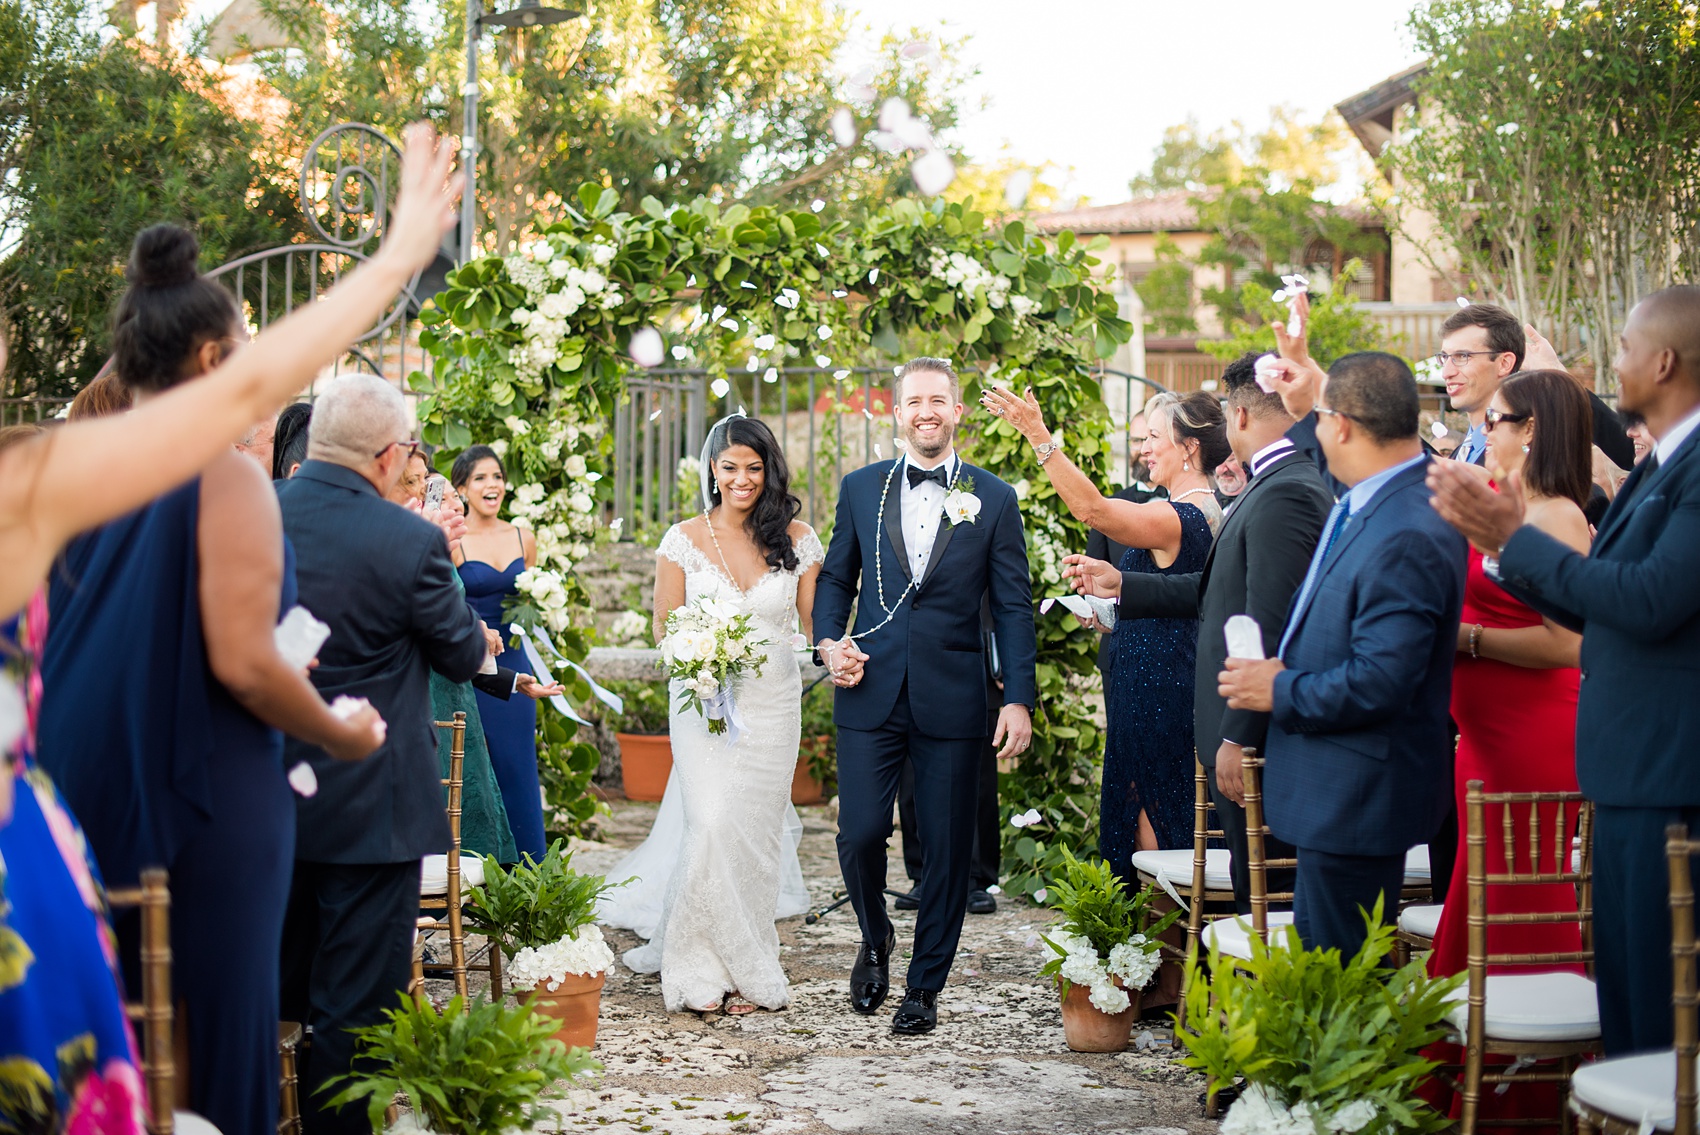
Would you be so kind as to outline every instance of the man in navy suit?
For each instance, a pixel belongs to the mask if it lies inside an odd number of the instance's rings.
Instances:
[[[967,903],[981,754],[989,718],[981,606],[985,600],[1004,673],[1004,702],[991,736],[1001,758],[1020,754],[1031,741],[1031,711],[1036,699],[1036,640],[1027,556],[1016,494],[993,474],[961,462],[951,443],[963,411],[957,375],[946,360],[920,357],[903,366],[894,385],[894,410],[907,456],[854,471],[842,481],[830,547],[816,586],[814,617],[820,659],[834,674],[840,797],[838,857],[864,939],[851,975],[851,1006],[860,1013],[873,1014],[886,998],[895,937],[883,900],[893,805],[905,761],[911,768],[924,862],[908,991],[892,1022],[895,1033],[928,1033],[936,1025],[936,1000],[953,962]],[[853,636],[843,638],[853,601],[858,611]]]
[[[1447,760],[1451,672],[1465,579],[1466,542],[1429,507],[1424,475],[1431,460],[1420,445],[1418,390],[1408,365],[1389,353],[1361,352],[1338,359],[1318,397],[1316,434],[1330,470],[1348,489],[1334,506],[1288,617],[1275,660],[1227,659],[1219,683],[1229,709],[1271,713],[1264,791],[1270,831],[1299,848],[1294,919],[1304,944],[1355,954],[1366,936],[1365,911],[1385,897],[1385,918],[1396,913],[1407,849],[1431,837],[1452,799]]]
[[[1543,613],[1583,635],[1577,727],[1577,773],[1581,790],[1596,803],[1594,871],[1595,967],[1604,1047],[1611,1056],[1672,1046],[1670,927],[1664,849],[1666,825],[1675,823],[1700,832],[1700,722],[1692,707],[1700,660],[1700,439],[1700,287],[1680,285],[1651,295],[1634,308],[1625,323],[1616,360],[1622,409],[1642,415],[1657,444],[1652,455],[1637,466],[1612,502],[1585,557],[1523,523],[1523,498],[1518,491],[1495,494],[1474,479],[1439,467],[1430,475],[1435,507],[1497,564],[1500,581]]]
[[[409,983],[422,856],[444,852],[450,842],[428,686],[432,669],[456,683],[473,678],[489,653],[485,629],[456,584],[443,530],[385,499],[409,458],[406,406],[398,390],[380,377],[340,377],[322,393],[315,408],[307,461],[279,489],[284,531],[295,546],[300,602],[332,628],[310,677],[327,701],[342,695],[367,698],[390,725],[386,743],[363,763],[339,762],[304,741],[286,740],[285,764],[305,762],[317,772],[318,792],[297,800],[296,862],[282,940],[284,1017],[311,1023],[315,1040],[302,1070],[304,1130],[311,1135],[354,1135],[369,1130],[365,1110],[356,1104],[332,1111],[318,1088],[350,1070],[355,1053],[350,1029],[376,1024]]]

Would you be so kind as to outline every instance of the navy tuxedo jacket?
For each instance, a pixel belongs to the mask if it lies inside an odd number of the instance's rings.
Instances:
[[[1449,718],[1450,685],[1465,579],[1467,544],[1430,505],[1426,460],[1394,477],[1346,524],[1324,564],[1308,602],[1288,616],[1292,630],[1275,683],[1264,790],[1269,825],[1276,836],[1299,847],[1346,855],[1379,856],[1399,854],[1433,836],[1451,801]]]
[[[1520,529],[1502,549],[1499,572],[1508,588],[1556,621],[1582,633],[1580,692],[1577,723],[1577,772],[1582,792],[1601,805],[1632,807],[1700,807],[1700,715],[1692,703],[1700,684],[1700,451],[1700,430],[1685,439],[1669,460],[1649,475],[1646,461],[1634,469],[1606,512],[1587,557],[1528,525]]]
[[[911,713],[920,734],[939,738],[985,737],[989,713],[981,613],[984,600],[1003,671],[1003,703],[1034,707],[1036,700],[1036,637],[1029,570],[1018,500],[1013,489],[989,472],[964,463],[961,475],[971,478],[983,508],[975,521],[956,524],[941,520],[924,578],[906,600],[896,602],[912,581],[901,523],[901,472],[892,477],[893,462],[884,460],[847,474],[841,485],[834,529],[816,590],[812,625],[816,639],[842,637],[855,602],[855,634],[865,632],[887,618],[879,600],[876,549],[883,574],[884,598],[896,611],[890,623],[856,643],[869,657],[860,684],[836,691],[834,721],[843,728],[874,731],[888,720],[907,677]],[[889,485],[882,530],[879,520],[881,500]]]
[[[457,586],[446,543],[439,528],[383,498],[361,474],[325,461],[308,461],[279,491],[284,530],[296,547],[299,602],[332,629],[310,678],[327,701],[341,695],[367,697],[388,724],[386,743],[362,762],[340,762],[316,746],[291,738],[286,741],[286,767],[305,759],[317,774],[319,789],[313,797],[297,797],[297,860],[348,864],[396,863],[446,851],[449,837],[429,687],[430,669],[457,683],[473,678],[488,653],[480,622]]]

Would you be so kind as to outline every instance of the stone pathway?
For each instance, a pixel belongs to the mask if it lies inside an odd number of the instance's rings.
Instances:
[[[1197,1100],[1204,1080],[1175,1061],[1167,1029],[1137,1026],[1145,1048],[1114,1055],[1071,1054],[1065,1046],[1055,992],[1036,975],[1044,957],[1037,935],[1048,915],[1023,903],[1002,902],[996,915],[967,917],[961,952],[940,1003],[940,1027],[927,1038],[899,1038],[888,1029],[894,1001],[873,1017],[858,1016],[847,1005],[847,977],[860,937],[848,905],[811,926],[796,917],[780,924],[783,957],[794,995],[786,1012],[710,1018],[664,1012],[658,979],[618,968],[606,981],[595,1055],[607,1066],[599,1082],[573,1090],[561,1106],[560,1131],[689,1135],[820,1133],[883,1135],[1136,1133],[1162,1135],[1215,1132],[1216,1124],[1201,1117]],[[802,867],[817,908],[831,901],[839,880],[831,819],[824,808],[803,809]],[[620,802],[608,827],[607,844],[576,843],[573,863],[581,869],[605,870],[647,834],[655,806]],[[899,997],[914,915],[895,912],[900,954],[892,969]],[[638,942],[628,931],[610,931],[616,954]],[[904,878],[893,840],[892,880]]]

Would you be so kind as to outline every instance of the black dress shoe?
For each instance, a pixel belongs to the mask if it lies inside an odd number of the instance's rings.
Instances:
[[[938,1022],[936,1004],[938,995],[937,991],[909,989],[892,1022],[892,1033],[900,1035],[921,1035],[931,1032]]]
[[[997,903],[995,897],[984,890],[972,890],[969,895],[967,903],[967,912],[973,914],[991,914],[997,912]]]
[[[894,899],[894,909],[901,911],[914,911],[920,908],[919,900],[913,888],[910,892],[898,895]]]
[[[895,931],[890,929],[884,942],[876,946],[863,941],[852,969],[850,984],[851,1003],[854,1011],[869,1016],[880,1008],[889,993],[889,964],[895,949]]]

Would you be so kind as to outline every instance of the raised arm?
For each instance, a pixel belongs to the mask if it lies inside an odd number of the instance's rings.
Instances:
[[[297,309],[205,376],[158,395],[128,414],[74,423],[7,449],[0,457],[0,480],[17,487],[0,506],[0,611],[16,611],[41,579],[53,557],[71,536],[127,513],[189,478],[239,438],[246,429],[292,397],[375,323],[416,271],[429,263],[452,220],[462,181],[446,182],[453,148],[439,141],[430,127],[420,123],[408,130],[401,187],[387,238],[378,252],[317,303]]]

